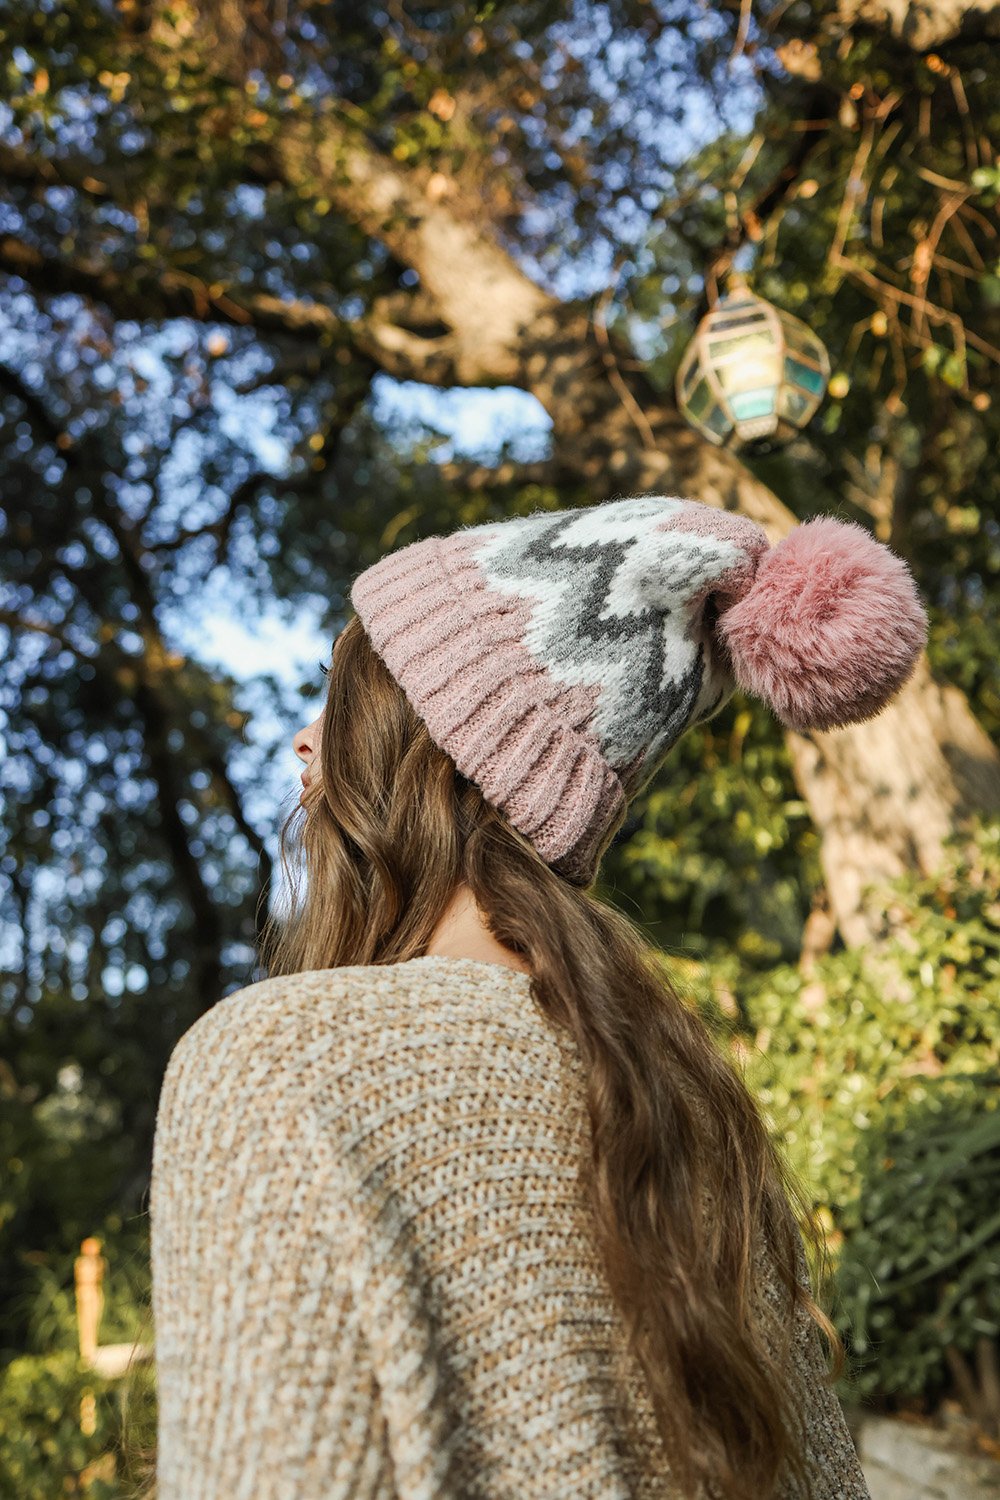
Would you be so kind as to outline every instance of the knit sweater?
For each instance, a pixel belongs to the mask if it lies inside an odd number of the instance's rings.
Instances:
[[[264,980],[222,999],[187,1031],[171,1054],[158,1106],[150,1201],[155,1351],[159,1406],[157,1500],[568,1500],[673,1500],[676,1494],[638,1364],[629,1354],[596,1248],[580,1163],[589,1143],[583,1068],[571,1036],[546,1022],[531,998],[527,973],[479,960],[427,955],[393,965],[344,967]],[[801,1313],[795,1347],[817,1500],[871,1500],[840,1403],[824,1378],[827,1367],[815,1325]]]

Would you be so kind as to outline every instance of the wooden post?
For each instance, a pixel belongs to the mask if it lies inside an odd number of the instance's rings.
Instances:
[[[74,1261],[76,1303],[80,1353],[88,1365],[93,1365],[98,1345],[98,1336],[104,1300],[102,1283],[107,1263],[100,1253],[102,1243],[95,1237],[86,1237],[81,1244],[81,1253]],[[96,1401],[93,1391],[86,1390],[81,1400],[80,1425],[84,1434],[92,1435],[96,1427]]]

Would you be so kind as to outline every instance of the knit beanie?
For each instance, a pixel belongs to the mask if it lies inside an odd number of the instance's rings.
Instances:
[[[801,731],[829,729],[873,718],[906,682],[926,641],[927,617],[906,563],[856,523],[821,517],[803,523],[772,548],[762,528],[738,514],[681,497],[645,495],[564,511],[542,511],[419,540],[386,555],[355,577],[349,596],[368,638],[438,745],[555,870],[576,885],[590,885],[602,852],[624,819],[627,802],[646,786],[684,731],[718,713],[738,687],[766,702],[784,725]]]

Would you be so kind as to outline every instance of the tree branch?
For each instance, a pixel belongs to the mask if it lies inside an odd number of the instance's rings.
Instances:
[[[520,351],[525,330],[557,303],[523,272],[495,240],[474,205],[459,203],[455,183],[439,173],[431,176],[399,167],[375,149],[336,103],[308,118],[292,118],[264,149],[290,187],[309,183],[311,191],[328,197],[351,222],[381,241],[401,262],[415,270],[453,336],[452,356],[456,383],[472,385],[520,382]]]
[[[459,203],[455,181],[402,169],[377,151],[338,105],[310,118],[290,118],[277,137],[249,155],[247,166],[268,179],[280,176],[289,186],[329,197],[352,223],[379,240],[420,277],[419,316],[411,315],[398,294],[367,317],[346,321],[330,308],[264,294],[232,295],[178,268],[133,266],[127,275],[97,257],[54,258],[15,235],[0,235],[0,269],[18,275],[44,293],[71,292],[99,301],[116,315],[140,320],[185,317],[282,333],[290,337],[355,348],[391,377],[441,386],[523,383],[520,358],[524,330],[558,303],[519,269],[510,255],[497,244],[478,205]],[[111,171],[98,180],[85,160],[70,156],[44,162],[13,147],[0,148],[0,172],[47,186],[54,182],[113,199],[130,212],[128,184],[114,183]]]
[[[520,463],[513,460],[504,460],[493,466],[469,462],[452,462],[436,465],[436,470],[449,486],[468,492],[484,492],[508,487],[517,488],[530,486],[553,487],[579,482],[579,473],[561,457],[530,463]]]
[[[231,295],[190,274],[169,268],[149,271],[141,267],[131,267],[127,278],[108,262],[94,258],[60,258],[49,256],[15,235],[0,235],[0,270],[15,274],[45,294],[72,293],[105,305],[115,316],[139,320],[162,320],[178,317],[242,327],[250,326],[262,333],[274,333],[316,347],[322,339],[327,348],[352,348],[394,378],[444,386],[460,383],[456,363],[458,345],[453,336],[427,337],[372,316],[346,320],[324,305],[265,294]]]
[[[779,172],[748,206],[733,214],[725,236],[709,259],[705,276],[705,287],[695,315],[698,322],[709,309],[708,287],[717,287],[718,280],[727,272],[740,249],[749,241],[759,241],[771,217],[783,212],[811,158],[825,141],[832,123],[834,95],[828,85],[819,81],[811,83],[806,92],[798,136],[793,149]],[[734,197],[752,164],[752,160],[729,186]]]

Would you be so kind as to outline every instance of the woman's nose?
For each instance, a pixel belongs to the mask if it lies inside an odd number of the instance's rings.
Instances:
[[[307,764],[320,754],[325,708],[317,716],[313,721],[301,729],[294,735],[292,743],[295,754]]]
[[[307,764],[310,762],[315,752],[314,739],[315,722],[298,731],[293,738],[293,750],[297,757]]]

